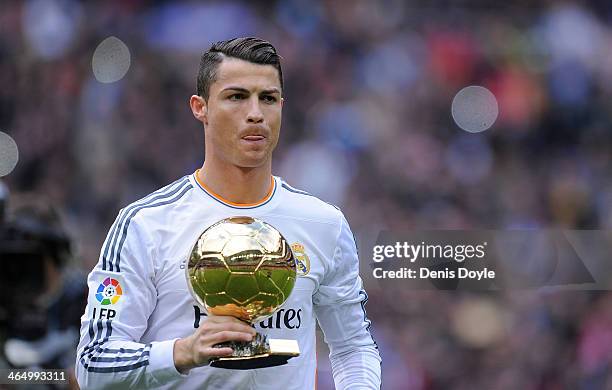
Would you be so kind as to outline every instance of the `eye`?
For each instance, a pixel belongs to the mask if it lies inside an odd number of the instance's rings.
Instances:
[[[272,104],[275,103],[277,101],[276,97],[275,97],[271,95],[264,95],[260,98],[266,103]]]
[[[244,95],[240,93],[236,93],[236,94],[229,95],[228,98],[229,100],[234,101],[242,100],[244,97]]]

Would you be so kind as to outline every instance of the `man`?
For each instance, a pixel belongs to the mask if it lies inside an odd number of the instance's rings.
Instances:
[[[205,128],[205,161],[202,168],[121,210],[104,243],[99,262],[88,278],[90,292],[87,309],[83,317],[77,359],[77,377],[82,388],[116,386],[141,388],[158,387],[188,389],[314,389],[316,381],[315,317],[322,328],[329,347],[336,388],[380,388],[380,356],[370,333],[364,307],[367,298],[358,274],[358,259],[354,240],[345,218],[339,210],[302,191],[292,188],[280,178],[271,175],[271,157],[278,140],[281,122],[283,82],[279,57],[271,43],[255,38],[239,38],[214,44],[202,57],[197,83],[197,94],[189,99],[193,114]],[[253,328],[232,317],[204,315],[188,292],[185,268],[191,248],[204,229],[221,219],[241,215],[260,218],[278,229],[292,245],[300,263],[298,280],[283,309],[255,326],[258,331],[271,337],[298,340],[301,354],[283,366],[241,371],[208,367],[209,358],[232,354],[231,348],[214,348],[215,344],[230,340],[249,341],[256,332]]]

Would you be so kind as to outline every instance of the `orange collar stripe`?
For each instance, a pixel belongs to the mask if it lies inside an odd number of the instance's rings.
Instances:
[[[275,191],[276,183],[272,175],[270,178],[270,187],[268,192],[265,197],[261,200],[257,202],[253,203],[236,203],[226,199],[221,196],[213,191],[204,184],[200,179],[198,174],[199,172],[199,168],[194,174],[195,178],[197,182],[205,192],[209,195],[222,203],[232,206],[237,207],[255,207],[263,204],[270,200]]]

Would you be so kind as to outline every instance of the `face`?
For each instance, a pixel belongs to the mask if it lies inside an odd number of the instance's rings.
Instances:
[[[263,65],[232,58],[226,58],[218,65],[216,81],[210,86],[208,102],[199,96],[192,96],[190,102],[194,116],[205,125],[205,133],[206,159],[246,168],[258,167],[270,162],[272,152],[278,141],[281,122],[282,102],[278,70],[271,65]]]

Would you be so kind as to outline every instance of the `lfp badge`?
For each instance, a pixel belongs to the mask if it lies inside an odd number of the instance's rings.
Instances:
[[[103,305],[111,305],[117,303],[120,298],[122,294],[122,290],[121,286],[117,280],[109,277],[108,277],[100,284],[96,293],[96,299]]]

